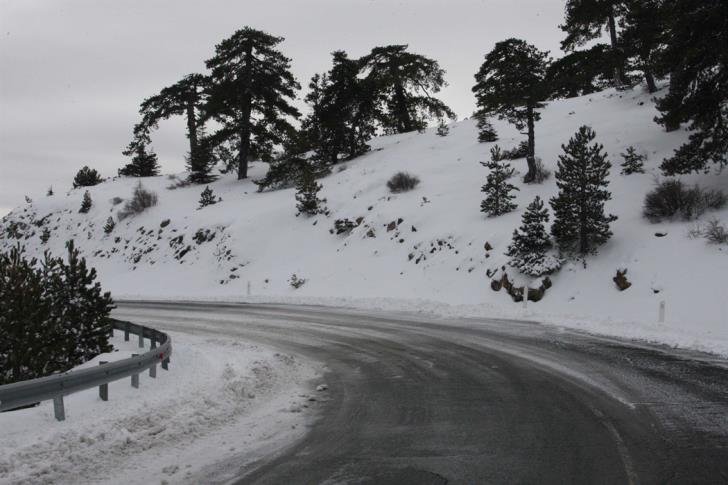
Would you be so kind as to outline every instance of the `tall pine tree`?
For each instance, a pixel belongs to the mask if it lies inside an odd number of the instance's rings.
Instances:
[[[507,162],[502,161],[502,155],[499,147],[497,145],[491,149],[491,160],[488,162],[481,162],[481,164],[490,170],[486,180],[486,184],[480,190],[485,193],[486,197],[481,203],[481,211],[492,217],[498,216],[512,211],[517,208],[517,204],[511,201],[516,197],[511,192],[520,190],[507,181],[513,176],[514,170]]]
[[[539,109],[543,108],[543,101],[549,96],[549,88],[545,73],[549,64],[548,53],[540,51],[535,47],[520,39],[509,39],[496,44],[495,48],[487,55],[484,62],[475,76],[476,83],[472,90],[475,93],[479,109],[486,113],[493,113],[515,125],[519,129],[528,128],[528,152],[527,156],[528,172],[524,179],[527,184],[536,180],[537,169],[535,155],[535,122],[540,119]]]
[[[666,46],[660,62],[662,71],[671,75],[669,93],[656,104],[662,115],[657,119],[669,130],[674,130],[682,123],[689,123],[689,128],[693,131],[688,142],[662,163],[661,168],[666,175],[684,174],[709,170],[712,163],[723,169],[728,163],[728,72],[728,2],[721,0],[690,1],[686,0],[668,0],[667,5],[670,22],[666,37]]]
[[[276,48],[284,39],[246,26],[215,46],[215,55],[206,62],[207,68],[211,70],[209,96],[205,109],[206,117],[211,117],[221,125],[220,129],[209,138],[212,144],[230,142],[237,152],[236,156],[238,180],[247,178],[248,160],[255,156],[270,161],[273,146],[282,142],[288,132],[294,129],[287,118],[300,116],[298,109],[290,104],[300,87],[290,70],[290,60]]]
[[[425,129],[429,120],[446,118],[455,119],[455,114],[445,103],[434,97],[446,84],[444,77],[445,72],[437,61],[421,55],[409,52],[407,45],[392,45],[375,48],[360,60],[362,68],[368,80],[377,92],[379,121],[386,133],[402,133]]]
[[[611,199],[611,193],[607,190],[609,172],[611,165],[601,144],[592,143],[596,137],[596,133],[588,126],[582,126],[567,145],[561,145],[565,153],[559,156],[558,169],[555,175],[559,192],[557,196],[551,199],[551,205],[554,212],[554,223],[552,227],[552,233],[560,249],[565,253],[576,253],[583,257],[597,252],[597,248],[611,238],[610,223],[618,220],[616,216],[604,214],[604,203]]]
[[[544,203],[538,195],[531,204],[529,204],[522,218],[522,224],[520,228],[514,231],[512,242],[509,246],[506,255],[510,257],[509,264],[529,276],[538,277],[552,273],[560,268],[560,261],[548,253],[552,246],[550,238],[545,226],[549,220],[548,209],[544,207]]]

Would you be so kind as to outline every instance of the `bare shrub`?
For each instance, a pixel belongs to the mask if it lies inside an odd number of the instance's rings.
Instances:
[[[405,172],[398,172],[387,182],[387,186],[392,193],[398,193],[405,192],[415,189],[420,182],[420,178]]]
[[[703,238],[712,244],[728,244],[728,230],[717,218],[713,218],[703,225],[699,224],[688,232],[688,236],[693,239],[699,238]]]
[[[535,160],[535,168],[533,180],[532,179],[531,183],[539,184],[549,179],[551,175],[551,171],[545,168],[541,159],[537,157]]]
[[[688,187],[679,180],[668,180],[661,183],[652,191],[646,195],[643,210],[643,215],[652,222],[659,222],[665,219],[680,218],[684,220],[696,219],[708,209],[721,209],[727,202],[726,195],[719,191],[701,189],[700,186]]]
[[[157,195],[153,192],[145,190],[140,181],[135,189],[131,200],[127,201],[123,209],[117,214],[120,221],[130,216],[142,213],[148,208],[156,205],[158,201]]]

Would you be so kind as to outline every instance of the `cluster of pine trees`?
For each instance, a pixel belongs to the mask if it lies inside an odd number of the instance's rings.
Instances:
[[[42,261],[27,258],[19,246],[0,256],[0,332],[4,336],[0,341],[0,385],[13,382],[40,377],[67,370],[100,354],[112,350],[108,340],[111,329],[108,317],[113,306],[110,294],[102,292],[95,270],[87,267],[85,259],[81,258],[72,241],[67,244],[67,258],[52,257],[47,251]]]

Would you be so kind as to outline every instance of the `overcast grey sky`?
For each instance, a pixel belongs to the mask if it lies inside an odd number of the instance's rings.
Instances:
[[[407,43],[412,51],[436,58],[447,71],[449,86],[440,95],[462,118],[470,115],[475,105],[472,95],[473,74],[496,41],[518,36],[557,56],[564,0],[172,0],[0,0],[0,215],[23,202],[23,196],[41,197],[51,184],[58,191],[69,190],[74,173],[86,163],[109,177],[126,161],[121,152],[129,140],[140,101],[188,73],[204,71],[204,60],[212,56],[214,45],[245,24],[287,38],[280,48],[292,61],[292,70],[304,88],[313,74],[329,68],[331,50],[344,49],[353,57],[361,56],[377,45]],[[163,123],[153,135],[153,145],[165,172],[183,170],[186,146],[183,121],[179,119]]]

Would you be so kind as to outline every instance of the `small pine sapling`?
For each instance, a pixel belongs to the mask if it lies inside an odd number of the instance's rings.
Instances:
[[[622,168],[621,175],[629,175],[637,173],[644,173],[644,163],[647,159],[646,155],[637,153],[635,147],[631,146],[627,148],[626,152],[621,154],[624,161],[621,165]]]
[[[490,143],[498,141],[498,135],[496,130],[491,123],[487,117],[478,117],[477,125],[478,131],[478,141],[481,143]]]
[[[92,200],[89,191],[85,191],[82,202],[81,208],[79,209],[79,213],[83,213],[84,214],[88,213],[92,206]]]
[[[105,224],[103,229],[105,234],[110,234],[114,229],[116,224],[113,218],[114,217],[109,216]]]
[[[54,187],[50,186],[47,191],[46,195],[49,196],[53,196],[54,194],[53,188]]]
[[[40,239],[42,244],[46,244],[50,238],[51,234],[51,233],[50,229],[46,227],[47,228],[44,228],[40,236]]]
[[[311,169],[305,169],[302,173],[296,188],[295,200],[296,199],[298,212],[297,216],[303,214],[309,216],[313,216],[318,214],[324,212],[323,205],[326,201],[318,198],[318,192],[322,189],[322,185],[317,182]]]
[[[200,198],[198,210],[208,206],[213,205],[223,200],[219,197],[216,197],[212,189],[208,186],[202,191]]]
[[[439,136],[443,137],[448,136],[450,130],[448,126],[445,122],[444,120],[440,120],[437,128],[436,133]]]
[[[517,208],[517,204],[511,201],[516,197],[511,192],[520,190],[508,182],[508,179],[512,177],[514,173],[514,169],[506,162],[497,161],[500,156],[500,148],[496,146],[491,149],[491,161],[486,163],[482,162],[480,163],[490,170],[486,182],[481,191],[485,193],[486,197],[481,203],[481,211],[492,217],[498,216],[512,211]]]
[[[520,228],[514,231],[512,242],[508,248],[506,255],[510,257],[509,265],[532,277],[538,277],[555,272],[561,267],[561,260],[547,253],[553,247],[545,226],[549,220],[549,214],[541,198],[537,196],[527,208],[522,218],[522,224]]]

